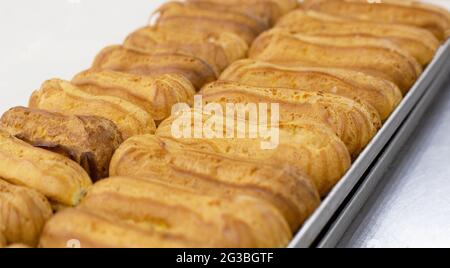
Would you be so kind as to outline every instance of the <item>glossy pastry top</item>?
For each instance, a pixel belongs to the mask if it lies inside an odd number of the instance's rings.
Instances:
[[[148,112],[156,122],[162,120],[169,116],[173,105],[180,102],[191,104],[193,103],[193,97],[195,93],[195,89],[189,81],[181,75],[173,74],[166,74],[149,77],[111,71],[105,70],[87,70],[77,75],[72,79],[72,83],[85,92],[95,95],[111,96],[120,98],[137,105]]]
[[[111,96],[101,96],[88,93],[80,89],[69,82],[57,79],[53,79],[45,82],[40,89],[34,92],[29,101],[29,107],[59,112],[71,115],[89,115],[102,117],[108,119],[116,124],[124,139],[128,138],[135,135],[154,133],[156,126],[152,117],[148,112],[136,105],[130,102],[120,98]]]
[[[92,183],[88,175],[81,166],[69,159],[59,154],[42,149],[34,147],[12,136],[5,131],[0,129],[0,177],[6,181],[13,184],[22,185],[36,190],[51,200],[60,204],[69,206],[73,206],[79,203],[87,189]]]
[[[123,140],[119,131],[114,123],[101,117],[93,116],[87,116],[65,115],[59,113],[36,109],[21,107],[15,107],[6,112],[0,120],[0,127],[7,131],[12,135],[34,146],[49,150],[63,155],[73,160],[82,166],[94,181],[108,176],[109,163],[113,153]]]
[[[36,246],[38,241],[39,236],[45,223],[52,215],[52,210],[50,205],[45,197],[34,190],[19,186],[15,186],[0,179],[0,247],[15,243],[22,243],[31,246]]]

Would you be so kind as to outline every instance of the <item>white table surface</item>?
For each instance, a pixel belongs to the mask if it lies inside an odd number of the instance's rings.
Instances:
[[[47,79],[56,78],[70,79],[75,74],[89,67],[95,56],[104,46],[121,43],[130,32],[146,24],[152,11],[164,1],[151,0],[15,0],[13,1],[0,1],[0,113],[13,106],[26,105],[30,94]],[[342,247],[450,246],[450,88],[450,82],[424,120],[422,125],[408,142],[403,152],[386,175],[385,179],[363,209],[340,243]],[[435,0],[428,1],[447,6],[450,10],[450,0]]]

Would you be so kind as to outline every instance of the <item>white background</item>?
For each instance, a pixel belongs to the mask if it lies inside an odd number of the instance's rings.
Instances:
[[[39,88],[42,82],[51,78],[71,79],[73,75],[89,67],[95,56],[104,46],[121,43],[129,33],[147,23],[152,11],[156,9],[165,0],[133,0],[129,1],[121,0],[1,0],[0,6],[0,113],[11,107],[19,105],[26,105],[29,97],[33,90]],[[450,0],[434,0],[433,2],[444,4],[450,7]]]

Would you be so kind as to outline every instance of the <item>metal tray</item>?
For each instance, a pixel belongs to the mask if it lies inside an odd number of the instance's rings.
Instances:
[[[401,103],[369,144],[353,164],[349,170],[323,201],[319,207],[305,223],[292,240],[288,247],[293,248],[322,247],[334,247],[338,241],[382,176],[387,166],[403,144],[407,137],[416,126],[417,121],[429,105],[432,99],[438,92],[442,84],[449,74],[442,70],[450,70],[450,39],[437,51],[434,58]]]

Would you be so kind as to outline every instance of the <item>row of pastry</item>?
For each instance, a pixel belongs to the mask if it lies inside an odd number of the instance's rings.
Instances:
[[[4,192],[15,198],[1,198],[0,239],[5,236],[5,244],[22,243],[44,247],[63,247],[75,238],[84,247],[283,247],[340,179],[408,92],[449,34],[450,16],[446,10],[409,1],[385,1],[373,4],[360,0],[306,0],[299,6],[292,0],[188,0],[168,3],[158,9],[150,25],[131,34],[122,45],[105,48],[96,58],[92,68],[77,75],[72,81],[50,80],[31,96],[28,108],[16,107],[4,114],[1,120],[0,169]],[[215,103],[224,107],[228,104],[278,103],[280,112],[279,143],[275,149],[263,150],[260,146],[261,138],[240,137],[228,138],[177,138],[172,135],[172,125],[182,114],[171,114],[172,106],[180,101],[192,105],[195,92],[201,93],[204,104]],[[223,117],[192,109],[190,117],[201,116],[204,124],[212,117]],[[40,198],[26,199],[18,191],[31,191]]]

